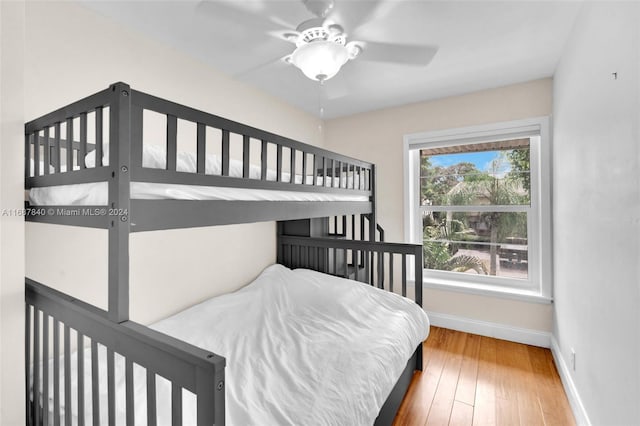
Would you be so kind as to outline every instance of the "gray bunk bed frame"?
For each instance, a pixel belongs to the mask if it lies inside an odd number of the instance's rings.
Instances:
[[[384,234],[375,219],[375,165],[364,162],[133,90],[121,81],[103,90],[25,124],[25,189],[108,181],[108,206],[34,206],[27,204],[27,221],[105,229],[108,233],[108,310],[103,310],[26,277],[25,345],[26,417],[29,425],[60,424],[60,407],[70,414],[73,396],[76,400],[78,425],[84,425],[85,407],[92,406],[94,426],[100,423],[99,389],[106,385],[108,424],[114,426],[116,407],[114,360],[117,353],[125,359],[126,425],[134,425],[133,364],[146,369],[146,406],[148,425],[156,425],[156,374],[171,382],[172,425],[182,425],[182,388],[197,395],[197,425],[225,425],[225,358],[158,332],[129,320],[129,233],[136,232],[278,220],[277,262],[289,267],[303,267],[364,282],[394,292],[394,264],[402,269],[398,289],[406,297],[409,272],[414,284],[414,300],[422,307],[422,246],[375,241]],[[131,199],[130,182],[140,182],[367,195],[368,201],[283,201],[153,200]],[[166,116],[166,169],[143,168],[143,110],[150,110]],[[379,414],[375,424],[391,424],[416,369],[422,371],[422,345],[419,345]],[[177,119],[197,124],[197,173],[177,171]],[[222,175],[205,175],[206,127],[216,128],[221,132]],[[243,177],[229,177],[231,133],[243,136]],[[249,179],[251,138],[261,142],[261,179]],[[71,395],[71,330],[77,338],[77,394]],[[107,347],[107,384],[99,381],[97,347]],[[267,180],[268,144],[276,145],[276,181]],[[283,149],[289,149],[291,183],[283,181]],[[85,401],[84,369],[91,377],[91,401]],[[83,158],[92,149],[97,154],[95,167],[87,168]],[[95,120],[95,143],[88,143],[87,120]],[[86,212],[107,207],[109,214],[59,214],[65,211]],[[90,340],[91,367],[84,366],[84,350]],[[302,153],[302,170],[296,171],[296,152]],[[338,187],[326,186],[327,178],[338,178]],[[109,165],[102,164],[104,150],[109,149]],[[109,125],[109,141],[103,141],[104,126]],[[79,121],[79,134],[74,136],[74,120]],[[71,415],[64,415],[64,425],[71,425]],[[294,181],[297,171],[303,176],[301,184]],[[108,106],[108,125],[102,118]],[[314,176],[311,185],[305,180],[306,175]],[[329,217],[335,217],[332,232]],[[65,369],[60,378],[60,363]],[[66,134],[60,133],[65,122]],[[62,402],[60,388],[65,390]]]

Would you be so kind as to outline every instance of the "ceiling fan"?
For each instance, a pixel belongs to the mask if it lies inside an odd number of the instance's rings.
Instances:
[[[356,1],[344,0],[336,5],[335,0],[300,0],[313,17],[305,20],[294,28],[265,31],[269,35],[294,44],[294,50],[281,59],[298,68],[308,78],[322,83],[334,77],[348,61],[375,61],[417,66],[426,66],[437,52],[437,48],[432,46],[366,41],[357,38],[357,28],[369,20],[373,20],[376,11],[382,4],[391,3],[382,0]],[[293,27],[283,19],[273,15],[264,17],[280,27]],[[217,5],[210,0],[202,3],[210,3],[212,14]],[[344,27],[349,27],[354,33],[354,40]],[[234,6],[242,8],[243,2],[233,2]],[[267,7],[270,2],[263,0],[261,6]],[[250,20],[255,22],[255,16]],[[296,5],[292,2],[291,8]]]

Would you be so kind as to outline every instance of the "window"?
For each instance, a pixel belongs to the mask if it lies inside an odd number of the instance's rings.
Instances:
[[[549,194],[548,171],[548,120],[544,118],[410,135],[405,137],[405,156],[406,232],[408,241],[423,244],[426,286],[463,288],[473,291],[550,298],[549,247],[550,241]]]

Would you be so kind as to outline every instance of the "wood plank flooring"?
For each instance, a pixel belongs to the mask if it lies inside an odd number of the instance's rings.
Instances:
[[[432,326],[430,335],[424,344],[424,371],[415,374],[393,425],[470,425],[474,426],[487,425],[575,425],[573,416],[550,351],[546,349],[440,328]]]

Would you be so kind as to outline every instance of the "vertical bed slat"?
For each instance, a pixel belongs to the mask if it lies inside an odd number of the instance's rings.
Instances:
[[[389,279],[389,291],[392,292],[394,291],[393,286],[394,282],[393,271],[394,264],[393,260],[393,253],[389,253],[389,271],[388,275]]]
[[[68,118],[66,121],[66,170],[68,172],[73,171],[73,122],[73,118]]]
[[[384,253],[380,251],[379,253],[378,251],[378,280],[379,288],[384,289]]]
[[[331,160],[331,183],[330,187],[336,187],[336,179],[335,181],[336,173],[336,160],[332,159]]]
[[[84,373],[85,369],[84,362],[84,338],[83,334],[77,331],[77,402],[77,410],[78,426],[84,426],[85,422],[85,403],[84,380]]]
[[[196,385],[197,404],[196,413],[197,418],[196,423],[198,425],[211,425],[216,424],[216,421],[225,417],[224,412],[224,403],[221,407],[216,401],[216,392],[219,392],[223,389],[216,390],[217,385],[210,379],[210,375],[200,371],[199,367],[196,373],[199,379],[198,378]]]
[[[86,169],[85,158],[87,151],[87,112],[80,114],[80,141],[78,155],[78,163],[81,169]]]
[[[197,170],[196,170],[198,174],[206,174],[206,128],[205,124],[197,123],[197,151],[196,155],[197,159]]]
[[[358,174],[358,171],[360,167],[361,166],[355,165],[353,167],[353,189],[359,189],[358,186],[358,182],[357,178]]]
[[[310,268],[314,270],[318,270],[319,266],[318,261],[318,248],[316,247],[309,247],[310,253]]]
[[[116,422],[115,415],[115,380],[114,357],[114,351],[107,346],[107,388],[108,395],[107,399],[108,401],[107,405],[108,413],[108,426],[115,426]]]
[[[98,349],[97,342],[92,339],[91,344],[91,366],[92,400],[92,404],[93,426],[100,426],[100,409],[99,388],[100,390],[99,381]]]
[[[25,178],[29,178],[31,175],[31,148],[30,150],[31,143],[30,138],[31,140],[31,135],[25,135],[25,139],[24,146],[25,146],[24,159],[25,163],[24,164],[24,168]]]
[[[276,172],[277,178],[277,182],[281,182],[282,180],[282,145],[278,144],[277,145]]]
[[[345,237],[347,237],[347,217],[348,216],[344,215],[342,217],[342,230],[341,234]]]
[[[318,186],[318,174],[317,157],[315,153],[313,157],[314,158],[313,165],[313,170],[312,185],[316,186],[317,184]]]
[[[156,377],[155,373],[147,369],[146,373],[147,385],[146,389],[147,405],[147,422],[148,426],[156,426],[157,422],[156,407]]]
[[[177,155],[177,117],[173,115],[168,114],[167,116],[166,153],[167,151],[166,165],[166,169],[172,171],[176,171]]]
[[[131,118],[130,122],[131,124],[130,165],[140,167],[143,165],[143,116],[144,118],[143,108],[135,104],[131,106],[130,112]]]
[[[418,246],[414,255],[414,262],[416,263],[414,279],[415,291],[414,299],[418,305],[423,306],[422,289],[423,285],[423,254],[422,247]],[[422,370],[422,357],[418,360],[420,364],[416,367],[420,370]]]
[[[42,398],[43,403],[42,410],[42,425],[49,425],[49,347],[49,315],[43,311],[43,338],[42,345],[43,375]]]
[[[133,375],[133,362],[127,358],[125,364],[125,379],[126,417],[126,426],[134,426],[134,422],[135,418],[134,415],[135,411],[134,402]]]
[[[72,411],[71,388],[71,360],[70,337],[70,327],[65,324],[64,329],[64,384],[65,396],[64,400],[65,422],[65,426],[71,426],[72,420]]]
[[[95,143],[95,153],[96,157],[95,162],[95,167],[99,167],[103,166],[103,107],[97,107],[95,111]]]
[[[406,297],[406,279],[407,281],[406,272],[406,261],[407,259],[406,254],[402,254],[402,296]]]
[[[26,413],[25,413],[27,422],[30,424],[30,418],[31,420],[30,411],[31,406],[28,402],[30,397],[30,381],[32,376],[31,371],[32,362],[31,353],[31,347],[30,343],[31,339],[31,306],[26,304],[25,313],[25,373],[26,371],[25,379],[25,389]]]
[[[261,143],[261,174],[260,179],[264,181],[265,180],[267,180],[268,158],[268,143],[266,140],[262,140]]]
[[[250,178],[250,137],[246,135],[243,135],[243,178],[247,179]]]
[[[182,392],[180,387],[174,383],[172,383],[171,402],[172,422],[172,426],[182,426]]]
[[[333,251],[333,275],[337,275],[337,250],[334,246]]]
[[[344,278],[348,278],[348,252],[347,248],[342,250],[343,254],[343,276]]]
[[[33,316],[33,382],[32,386],[33,400],[33,420],[35,425],[40,425],[40,401],[39,403],[40,395],[40,321],[40,312],[34,305]]]
[[[359,274],[360,266],[358,261],[359,259],[360,254],[360,250],[355,250],[354,255],[354,262],[355,281],[359,281]]]
[[[55,145],[54,150],[55,156],[54,154],[55,160],[54,169],[55,173],[60,173],[61,169],[61,126],[59,122],[55,122]]]
[[[222,129],[222,146],[221,150],[222,156],[222,176],[229,176],[229,161],[230,153],[229,140],[230,136],[228,130]]]
[[[355,189],[355,172],[356,166],[357,165],[353,164],[351,165],[350,166],[350,172],[349,170],[351,177],[351,184],[348,188]]]
[[[35,132],[32,137],[33,141],[33,149],[34,157],[33,155],[34,171],[34,176],[39,176],[40,174],[40,139],[39,132]]]
[[[343,188],[349,188],[349,174],[350,164],[348,163],[343,163],[343,167],[342,171],[344,174],[344,184]]]
[[[296,184],[295,183],[296,179],[296,151],[294,148],[290,148],[290,183]]]
[[[306,184],[307,168],[307,152],[306,154],[303,150],[302,152],[302,184],[304,185]]]
[[[327,161],[326,157],[323,157],[322,160],[322,186],[327,186]]]
[[[324,273],[328,273],[329,269],[329,262],[328,249],[324,248],[323,248],[320,254],[321,258],[322,266],[322,272]]]
[[[44,147],[43,152],[43,157],[44,169],[43,171],[44,175],[49,175],[51,162],[50,159],[50,131],[49,127],[45,127],[44,132],[44,136],[43,143]]]
[[[59,426],[60,424],[60,349],[60,338],[59,334],[60,324],[58,320],[54,318],[53,343],[53,362],[54,374],[53,378],[54,390],[53,400],[54,408],[54,426]]]

